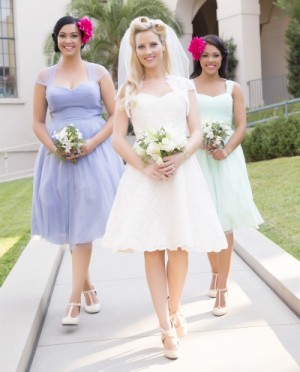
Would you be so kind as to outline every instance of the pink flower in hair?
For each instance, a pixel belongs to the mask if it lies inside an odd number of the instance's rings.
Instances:
[[[93,33],[93,25],[91,21],[86,17],[82,17],[77,23],[77,24],[79,28],[84,34],[82,41],[84,44],[88,42],[92,37]]]
[[[200,38],[196,36],[191,41],[188,50],[192,54],[193,60],[198,61],[199,61],[200,58],[202,54],[206,44],[205,40],[201,37]]]

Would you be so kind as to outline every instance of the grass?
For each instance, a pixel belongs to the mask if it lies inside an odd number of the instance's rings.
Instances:
[[[0,183],[0,267],[0,286],[1,286],[22,252],[24,248],[30,239],[31,202],[32,198],[32,178]]]
[[[266,223],[260,227],[260,232],[262,233],[300,261],[300,186],[300,157],[292,157],[290,158],[282,158],[252,163],[247,164],[248,171],[256,204],[262,215]]]
[[[300,157],[291,157],[258,162],[254,163],[248,163],[247,166],[255,200],[257,206],[265,220],[265,224],[261,226],[260,231],[262,233],[300,261],[300,185]],[[32,195],[32,179],[26,179],[1,183],[0,184],[0,287],[16,262],[30,238],[31,205]]]

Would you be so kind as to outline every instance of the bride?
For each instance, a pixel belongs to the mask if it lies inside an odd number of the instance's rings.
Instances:
[[[118,93],[113,133],[113,146],[127,164],[125,172],[121,180],[107,226],[103,241],[104,245],[116,251],[132,252],[137,251],[144,252],[146,276],[153,304],[159,323],[165,356],[170,359],[177,359],[180,353],[178,339],[187,333],[187,324],[180,308],[180,301],[188,269],[188,251],[208,252],[213,246],[217,252],[227,247],[227,243],[212,203],[209,192],[197,160],[193,155],[200,146],[201,137],[196,99],[192,82],[183,76],[188,77],[188,60],[173,30],[159,20],[153,20],[146,17],[140,17],[133,20],[121,43],[119,72],[125,74],[125,80]],[[158,130],[162,127],[173,129],[180,135],[188,136],[187,143],[183,151],[164,157],[161,166],[152,161],[146,163],[126,141],[129,119],[132,123],[137,139],[141,139],[146,130]],[[180,58],[170,59],[170,48],[174,49]]]

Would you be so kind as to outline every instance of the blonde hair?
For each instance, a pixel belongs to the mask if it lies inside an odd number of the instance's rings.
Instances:
[[[165,47],[165,51],[163,54],[163,65],[166,73],[170,73],[171,69],[171,62],[166,42],[167,28],[166,24],[158,19],[156,20],[143,16],[134,19],[131,23],[129,29],[130,33],[129,36],[129,40],[132,51],[130,65],[131,75],[127,77],[126,81],[123,85],[118,95],[121,100],[123,100],[125,96],[132,96],[137,94],[141,81],[144,75],[144,67],[139,61],[135,51],[136,47],[136,35],[141,32],[144,32],[150,30],[154,32],[158,36],[160,41]]]

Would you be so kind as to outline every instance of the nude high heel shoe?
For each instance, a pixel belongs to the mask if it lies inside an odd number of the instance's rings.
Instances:
[[[176,313],[170,314],[170,320],[173,324],[178,337],[180,338],[184,337],[187,333],[187,323],[185,318],[180,309],[175,312]]]
[[[217,289],[217,294],[218,306],[214,307],[213,310],[213,314],[216,316],[222,316],[226,314],[228,310],[227,303],[228,292],[226,288],[224,289]],[[224,292],[225,300],[225,306],[223,307],[219,306],[221,305],[221,293]]]
[[[163,345],[164,349],[164,353],[165,357],[169,359],[174,360],[178,359],[179,355],[180,355],[179,344],[177,338],[176,332],[174,327],[172,324],[172,329],[167,331],[165,330],[160,327],[161,334],[161,338]],[[167,337],[170,337],[174,346],[174,348],[172,349],[166,349],[165,345],[165,341]]]
[[[212,273],[213,279],[213,289],[209,289],[208,293],[209,297],[214,298],[216,298],[217,292],[217,282],[219,274],[217,273]]]
[[[62,325],[71,325],[73,326],[78,325],[79,321],[80,309],[81,304],[79,303],[69,303],[68,306],[70,306],[67,316],[65,316],[62,320]],[[79,308],[79,313],[76,318],[71,316],[73,309],[76,306],[80,307]]]
[[[92,293],[94,293],[96,295],[98,294],[94,288],[92,289],[87,291],[83,291],[84,294],[88,295],[89,300],[90,304],[85,304],[84,308],[86,312],[92,314],[100,312],[100,304],[99,302],[95,303],[93,299]]]

